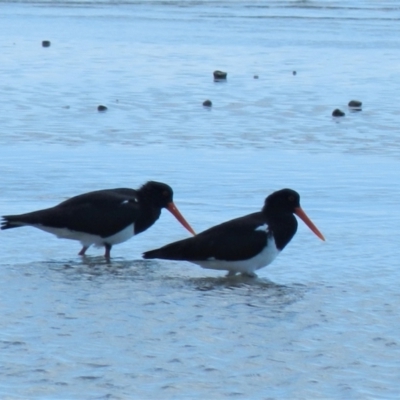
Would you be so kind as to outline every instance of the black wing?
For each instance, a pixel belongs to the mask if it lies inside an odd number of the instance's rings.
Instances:
[[[57,207],[70,207],[80,205],[85,203],[92,205],[104,205],[108,204],[110,207],[117,206],[121,202],[125,200],[130,201],[134,203],[139,201],[137,191],[133,189],[125,188],[118,188],[116,189],[110,189],[94,191],[75,196],[68,199],[60,203]]]
[[[256,255],[265,247],[269,233],[267,232],[265,220],[262,213],[258,212],[217,225],[193,237],[172,243],[158,249],[143,253],[143,258],[155,258],[192,261],[200,261],[214,258],[218,260],[233,261],[248,259]],[[255,230],[265,224],[265,229]]]
[[[34,225],[39,224],[51,227],[60,228],[65,228],[86,233],[98,235],[102,237],[108,237],[118,232],[134,222],[138,217],[140,209],[136,193],[133,189],[111,189],[92,192],[73,197],[65,201],[54,207],[25,214],[8,216],[3,217],[4,220],[2,229],[6,229],[23,225]]]

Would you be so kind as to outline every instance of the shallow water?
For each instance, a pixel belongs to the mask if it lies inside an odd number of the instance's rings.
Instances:
[[[92,190],[122,186],[137,187],[151,178],[172,185],[177,206],[196,231],[260,209],[267,194],[286,186],[300,191],[303,208],[328,240],[323,244],[300,221],[297,235],[273,264],[259,271],[258,279],[226,278],[220,273],[186,263],[141,260],[141,252],[187,236],[186,232],[166,211],[152,228],[132,240],[113,248],[111,265],[103,261],[103,249],[89,249],[87,258],[78,258],[79,245],[30,228],[1,231],[0,282],[0,394],[2,399],[188,399],[218,398],[307,399],[397,399],[400,393],[399,377],[398,282],[399,189],[398,76],[399,43],[396,36],[400,8],[393,2],[339,4],[335,2],[145,2],[3,3],[0,18],[1,66],[0,127],[1,214],[20,213],[51,206],[73,195]],[[354,98],[364,101],[362,112],[349,112],[347,102]],[[227,82],[213,82],[212,70],[228,70]],[[343,108],[347,115],[340,119],[331,118],[333,108]],[[212,110],[201,107],[207,97],[213,102]],[[107,113],[97,113],[99,103],[109,106]],[[51,48],[40,47],[43,39],[52,40]]]

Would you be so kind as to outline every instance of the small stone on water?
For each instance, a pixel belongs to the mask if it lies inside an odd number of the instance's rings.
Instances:
[[[97,109],[99,112],[103,112],[107,111],[107,107],[103,105],[99,105],[97,108]]]
[[[341,117],[345,116],[345,114],[342,110],[338,109],[336,109],[332,112],[332,116],[337,117]]]
[[[224,72],[222,71],[217,70],[213,72],[214,79],[217,80],[223,80],[227,78],[227,72]]]
[[[362,102],[357,100],[351,100],[348,104],[349,107],[356,108],[361,108],[362,106]]]

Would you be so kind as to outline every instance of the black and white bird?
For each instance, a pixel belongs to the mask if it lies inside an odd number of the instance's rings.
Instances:
[[[18,215],[7,215],[2,217],[1,228],[2,230],[26,226],[31,226],[53,234],[60,238],[70,239],[80,241],[83,247],[78,254],[83,256],[88,248],[92,245],[105,247],[105,257],[109,259],[112,246],[126,241],[132,237],[144,231],[154,224],[160,216],[162,208],[168,209],[188,231],[195,235],[193,230],[181,214],[173,202],[173,193],[172,188],[164,183],[149,181],[138,189],[123,188],[100,190],[82,194],[71,198],[53,207]]]
[[[321,240],[325,240],[320,232],[307,216],[300,206],[300,196],[296,191],[289,189],[283,189],[273,193],[266,198],[265,203],[261,211],[228,221],[208,229],[192,237],[172,243],[158,249],[148,251],[143,254],[144,259],[154,259],[183,260],[197,264],[206,269],[224,270],[228,271],[228,276],[232,276],[238,273],[249,276],[256,276],[255,271],[271,263],[290,241],[296,233],[298,224],[294,214],[301,218],[305,223]]]

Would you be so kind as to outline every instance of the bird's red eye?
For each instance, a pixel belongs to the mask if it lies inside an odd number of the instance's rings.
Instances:
[[[294,196],[290,195],[289,197],[288,195],[288,199],[290,202],[294,202],[295,200]]]
[[[161,194],[165,197],[168,197],[169,195],[168,191],[165,191]]]

